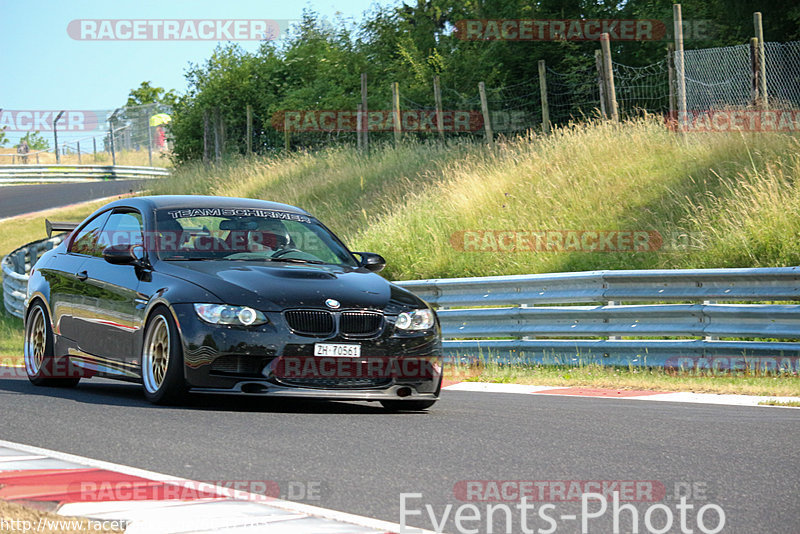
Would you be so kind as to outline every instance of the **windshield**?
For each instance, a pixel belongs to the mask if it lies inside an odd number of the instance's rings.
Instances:
[[[160,259],[171,261],[214,260],[247,261],[271,261],[301,263],[318,263],[353,266],[358,264],[337,238],[314,219],[306,215],[263,209],[184,208],[177,210],[156,210],[155,246]]]

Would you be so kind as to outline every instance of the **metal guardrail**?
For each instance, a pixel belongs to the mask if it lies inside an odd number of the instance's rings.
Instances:
[[[47,164],[31,164],[29,165],[0,165],[0,182],[19,182],[62,181],[66,179],[124,179],[153,178],[170,175],[166,168],[152,167],[109,165],[69,165]]]
[[[43,253],[53,248],[62,242],[68,234],[60,235],[26,244],[2,258],[0,262],[3,278],[3,295],[4,305],[7,312],[22,319],[24,310],[24,301],[26,297],[29,274],[32,267]]]
[[[800,300],[800,267],[781,268],[613,271],[410,281],[397,282],[437,307],[442,325],[445,355],[451,359],[487,358],[506,363],[595,363],[641,366],[725,367],[760,366],[797,368],[800,353],[800,313],[800,305],[774,303]]]
[[[445,356],[452,360],[487,358],[504,363],[600,363],[608,365],[657,366],[701,366],[705,365],[789,367],[797,371],[800,349],[800,304],[785,304],[789,301],[800,301],[800,267],[783,268],[609,271],[410,281],[397,282],[437,307],[443,330]],[[65,234],[25,245],[2,259],[4,303],[8,312],[21,318],[29,270],[43,252],[63,241]]]

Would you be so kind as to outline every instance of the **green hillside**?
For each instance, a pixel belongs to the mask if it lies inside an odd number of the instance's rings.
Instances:
[[[353,250],[377,251],[388,259],[387,276],[394,279],[473,276],[601,269],[780,266],[800,264],[800,190],[800,144],[796,135],[717,133],[681,135],[669,131],[657,119],[645,119],[619,124],[597,122],[564,128],[547,137],[536,136],[499,143],[493,149],[471,143],[431,144],[374,147],[367,157],[350,147],[340,147],[313,153],[295,153],[272,158],[238,159],[207,169],[199,164],[181,166],[172,177],[156,183],[154,193],[194,193],[261,198],[294,204],[309,210],[339,234]],[[574,240],[588,232],[615,232],[613,246],[622,245],[622,251],[592,251]],[[648,236],[642,251],[625,240],[625,236]],[[560,251],[546,250],[559,235],[564,236]],[[539,236],[535,250],[529,250],[529,236]]]

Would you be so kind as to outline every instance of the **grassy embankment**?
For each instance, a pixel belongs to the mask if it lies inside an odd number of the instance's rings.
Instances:
[[[562,129],[547,137],[536,136],[498,144],[493,150],[467,143],[375,147],[367,158],[344,146],[316,153],[297,153],[269,159],[236,160],[208,170],[199,164],[183,166],[171,177],[154,183],[155,193],[193,193],[262,198],[303,206],[330,226],[354,250],[378,251],[389,260],[385,275],[391,279],[474,276],[601,269],[776,266],[800,264],[800,250],[796,246],[800,232],[800,144],[797,137],[780,134],[698,134],[682,137],[669,132],[657,121],[640,120],[619,125],[597,123]],[[479,369],[453,368],[451,374],[463,379],[783,395],[800,395],[800,380],[795,377],[782,380],[761,376],[709,377],[651,371],[581,367],[513,369],[487,365]],[[480,253],[460,250],[459,236],[464,232],[489,230],[530,231],[576,230],[658,231],[664,242],[657,250],[630,252],[597,252],[503,251],[492,241],[480,241]]]

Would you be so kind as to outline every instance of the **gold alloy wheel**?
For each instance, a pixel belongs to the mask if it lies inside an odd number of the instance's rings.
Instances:
[[[145,341],[142,361],[143,365],[143,383],[149,393],[156,393],[164,382],[169,364],[170,350],[170,333],[166,318],[162,315],[156,315],[148,330]]]
[[[34,310],[28,322],[25,334],[24,358],[27,374],[30,376],[36,376],[39,372],[43,364],[47,343],[45,317],[41,306],[37,306]]]

